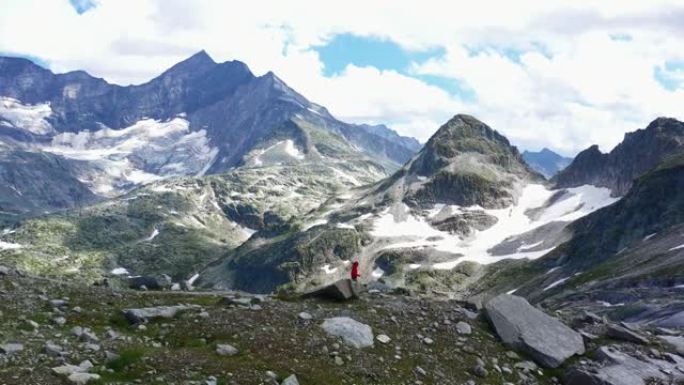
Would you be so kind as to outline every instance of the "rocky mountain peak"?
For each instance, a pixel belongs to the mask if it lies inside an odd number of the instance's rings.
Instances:
[[[469,115],[462,114],[458,114],[438,129],[428,142],[425,147],[432,147],[442,155],[448,157],[452,157],[458,153],[472,151],[486,153],[498,146],[511,147],[509,141],[502,135],[484,123]]]
[[[203,49],[195,54],[184,60],[174,65],[163,73],[162,76],[166,75],[166,76],[183,73],[189,72],[204,71],[212,68],[217,64]]]
[[[532,173],[528,169],[516,147],[512,146],[506,137],[479,120],[469,115],[458,114],[443,125],[436,132],[428,141],[411,166],[411,170],[421,175],[429,175],[450,164],[454,163],[454,159],[466,156],[477,156],[482,162],[491,163],[509,170],[515,169],[524,173]]]

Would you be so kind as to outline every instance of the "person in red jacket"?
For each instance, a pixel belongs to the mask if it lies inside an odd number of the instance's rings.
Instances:
[[[357,280],[359,276],[360,278],[360,274],[358,270],[359,266],[359,262],[358,261],[354,261],[352,264],[351,273],[351,278],[355,283]]]

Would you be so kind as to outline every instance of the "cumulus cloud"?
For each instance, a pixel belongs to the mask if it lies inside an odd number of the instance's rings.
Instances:
[[[239,3],[211,0],[101,0],[80,15],[67,0],[5,0],[0,18],[0,51],[43,58],[58,72],[81,69],[119,84],[141,83],[202,48],[218,61],[237,59],[246,62],[257,75],[271,70],[311,100],[327,107],[340,119],[356,122],[385,123],[404,133],[425,140],[449,117],[460,112],[473,114],[509,136],[519,147],[536,149],[547,146],[569,155],[596,142],[606,151],[620,141],[624,133],[644,126],[659,115],[683,118],[684,88],[684,53],[681,49],[684,9],[679,2],[603,1],[581,7],[571,0],[502,2],[498,1],[459,2],[398,0],[390,2],[351,0],[343,2],[325,2],[304,0]],[[343,71],[330,77],[324,76],[324,64],[314,48],[343,33],[389,40],[408,50],[442,49],[445,55],[414,64],[406,72],[348,65]],[[420,80],[422,75],[456,80],[473,92],[474,98],[465,98]]]

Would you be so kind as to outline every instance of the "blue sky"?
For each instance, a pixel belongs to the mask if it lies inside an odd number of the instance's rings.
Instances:
[[[77,13],[82,14],[96,7],[96,2],[92,0],[69,0],[70,3]]]
[[[501,132],[522,149],[536,150],[546,147],[569,156],[595,143],[608,152],[626,133],[645,126],[659,115],[684,119],[684,53],[680,47],[684,36],[684,4],[663,0],[632,0],[579,3],[563,0],[502,2],[493,0],[445,2],[441,0],[374,2],[351,0],[340,2],[263,0],[257,3],[236,3],[214,0],[5,0],[0,18],[0,53],[29,58],[57,72],[81,69],[116,84],[137,84],[147,81],[179,61],[204,48],[216,61],[242,60],[258,75],[272,71],[309,99],[328,108],[338,119],[357,123],[386,124],[401,133],[425,141],[443,123],[456,113],[472,114]]]
[[[323,75],[330,77],[341,74],[350,64],[360,67],[370,66],[382,70],[395,71],[406,76],[414,77],[423,81],[428,84],[436,86],[454,95],[464,99],[473,100],[474,92],[457,79],[434,75],[417,74],[411,71],[412,65],[432,59],[443,57],[446,50],[442,47],[428,48],[424,50],[410,50],[403,48],[395,42],[374,37],[357,36],[352,34],[341,34],[335,36],[329,41],[322,45],[314,47],[324,65]]]

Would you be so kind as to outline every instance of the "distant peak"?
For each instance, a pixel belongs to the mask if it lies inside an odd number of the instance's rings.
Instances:
[[[195,62],[207,62],[209,63],[216,64],[216,63],[204,49],[203,49],[198,52],[194,54],[184,61],[189,61],[191,60]]]
[[[162,76],[174,76],[180,74],[205,71],[217,65],[209,55],[203,50],[196,53],[184,60],[176,64],[163,73]]]

